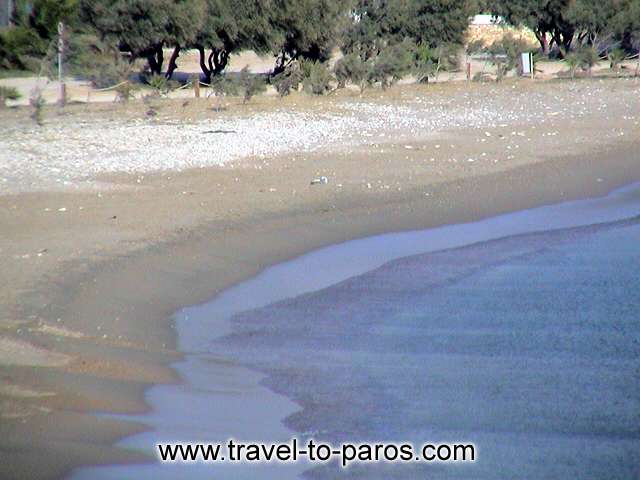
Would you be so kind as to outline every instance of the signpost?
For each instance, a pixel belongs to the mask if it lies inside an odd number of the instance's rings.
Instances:
[[[63,79],[63,64],[64,42],[63,33],[64,35],[64,24],[60,21],[57,28],[58,32],[58,69],[59,93],[59,104],[62,108],[65,104],[66,91],[65,86]]]

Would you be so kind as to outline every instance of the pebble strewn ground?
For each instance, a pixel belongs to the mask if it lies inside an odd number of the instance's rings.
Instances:
[[[0,141],[0,194],[60,187],[74,188],[101,173],[180,170],[226,164],[247,157],[265,158],[293,151],[300,152],[371,142],[372,137],[381,142],[426,136],[445,130],[470,127],[485,128],[513,125],[540,125],[551,119],[569,119],[592,113],[607,115],[608,102],[617,102],[628,107],[630,122],[638,123],[640,83],[631,80],[615,83],[599,81],[528,86],[516,92],[520,85],[465,89],[461,87],[455,96],[435,92],[390,99],[383,96],[379,99],[335,99],[324,113],[284,108],[249,115],[228,115],[199,122],[164,119],[77,121],[50,118],[44,127],[8,127]],[[609,94],[613,84],[618,91],[616,95]]]

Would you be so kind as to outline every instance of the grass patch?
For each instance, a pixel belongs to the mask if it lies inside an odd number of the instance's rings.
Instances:
[[[34,72],[26,70],[0,70],[0,79],[15,78],[21,78],[35,76],[37,75]]]

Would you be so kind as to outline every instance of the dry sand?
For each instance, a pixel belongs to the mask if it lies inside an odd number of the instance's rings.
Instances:
[[[96,417],[90,411],[137,412],[144,410],[143,390],[152,383],[178,381],[168,364],[178,358],[170,315],[180,307],[208,299],[222,289],[251,276],[266,266],[321,246],[382,232],[421,228],[476,219],[495,214],[563,200],[603,194],[617,186],[640,180],[640,82],[610,79],[560,83],[507,82],[501,85],[406,87],[369,93],[363,98],[347,95],[316,100],[297,95],[284,100],[265,98],[244,109],[230,100],[227,113],[212,112],[209,101],[162,104],[162,119],[145,120],[146,105],[69,107],[62,116],[48,115],[62,133],[50,141],[64,149],[64,127],[79,124],[112,128],[115,123],[128,128],[140,118],[142,127],[171,121],[190,126],[227,117],[246,118],[277,110],[313,116],[320,112],[346,116],[344,105],[365,117],[371,109],[406,107],[407,102],[423,101],[415,109],[444,108],[443,123],[402,135],[388,122],[379,122],[369,139],[311,149],[285,148],[263,158],[254,156],[191,169],[121,173],[102,169],[51,190],[35,170],[20,193],[0,195],[0,456],[1,478],[58,478],[75,465],[120,461],[139,461],[141,456],[110,447],[116,438],[145,427]],[[476,99],[484,98],[492,108],[485,113],[504,119],[487,124],[465,124],[452,118]],[[21,134],[29,145],[28,110],[1,112],[6,142]],[[106,140],[100,144],[97,156],[119,147]],[[310,186],[313,177],[328,176],[328,184]],[[38,155],[46,164],[46,146]],[[528,95],[536,100],[529,105],[522,100]],[[186,155],[196,146],[185,144]],[[281,140],[275,131],[272,142]]]

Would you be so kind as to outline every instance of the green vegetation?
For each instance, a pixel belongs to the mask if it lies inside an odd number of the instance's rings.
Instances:
[[[352,53],[343,57],[337,61],[334,67],[334,73],[337,83],[337,88],[344,88],[348,82],[349,83],[359,86],[361,91],[365,89],[368,72],[368,64],[362,60],[360,56],[354,53]]]
[[[565,56],[564,61],[567,65],[569,69],[569,74],[572,79],[575,78],[576,73],[579,68],[585,71],[590,75],[593,67],[600,59],[596,49],[592,46],[584,45],[571,52],[567,53]]]
[[[635,43],[640,36],[640,2],[635,0],[487,0],[480,3],[483,7],[495,15],[504,17],[508,23],[517,26],[526,26],[532,30],[539,42],[543,55],[552,52],[561,57],[569,55],[574,47],[587,45],[596,49],[600,53],[611,49],[614,44],[627,51],[639,48]]]
[[[21,95],[16,88],[10,87],[0,86],[0,108],[6,107],[6,100],[19,100],[21,97]]]
[[[323,95],[331,90],[331,84],[334,79],[326,64],[319,61],[314,61],[308,60],[303,63],[303,71],[304,79],[303,84],[306,91],[315,95]]]
[[[444,44],[434,48],[429,46],[424,43],[419,43],[415,49],[415,71],[418,83],[428,83],[430,77],[437,80],[438,76],[441,71],[447,71],[456,69],[458,62],[458,53],[459,47],[451,44]]]
[[[408,74],[414,74],[418,82],[427,83],[442,72],[459,69],[458,55],[463,51],[469,17],[480,11],[503,17],[510,25],[528,27],[536,34],[543,55],[564,58],[573,77],[579,68],[589,73],[599,59],[608,59],[613,70],[620,71],[621,61],[635,55],[640,47],[640,0],[223,0],[16,0],[12,18],[13,26],[0,31],[0,70],[27,70],[52,75],[55,70],[59,22],[64,22],[65,72],[90,80],[98,88],[116,87],[122,99],[131,98],[132,78],[140,67],[138,60],[147,64],[140,76],[161,96],[175,86],[170,81],[185,49],[197,50],[204,84],[210,85],[216,96],[228,95],[232,86],[243,94],[245,103],[263,91],[270,82],[282,97],[303,86],[309,93],[319,95],[350,84],[361,88],[377,85],[386,88]],[[529,50],[527,46],[509,35],[486,48],[468,44],[466,53],[481,52],[494,65],[498,81],[517,67],[520,54]],[[244,50],[251,50],[260,55],[273,55],[273,68],[268,78],[243,71],[236,82],[224,76],[230,56]],[[337,47],[344,54],[330,71],[326,62]]]
[[[610,70],[618,71],[622,62],[626,59],[627,55],[625,51],[618,47],[617,47],[608,52],[607,57],[610,63]]]
[[[30,104],[33,109],[31,116],[38,126],[44,126],[44,117],[43,113],[45,102],[41,89],[35,88],[31,93],[29,101]]]
[[[580,67],[581,61],[579,54],[576,52],[570,52],[565,55],[564,61],[569,69],[569,74],[571,79],[574,79],[576,74],[577,69]]]
[[[368,76],[368,80],[370,84],[374,84],[379,83],[383,89],[385,89],[410,72],[413,65],[413,59],[411,45],[408,41],[398,44],[392,45],[385,48],[376,56]]]
[[[70,25],[74,25],[77,18],[77,0],[35,0],[27,2],[26,0],[16,0],[12,14],[12,21],[14,26],[0,31],[0,69],[32,70],[37,71],[40,67],[40,61],[55,45],[58,36],[57,29],[58,22],[62,21]]]
[[[125,102],[125,103],[134,98],[135,88],[130,81],[124,81],[119,84],[115,87],[116,95],[116,101],[121,102]]]
[[[273,76],[271,82],[280,96],[283,97],[289,95],[292,90],[297,90],[304,78],[299,62],[290,62],[283,71]]]
[[[168,95],[171,91],[178,87],[177,83],[167,79],[165,76],[158,74],[154,73],[148,76],[145,76],[146,83],[151,87],[155,95],[160,97]]]
[[[267,86],[264,80],[261,76],[251,74],[247,66],[245,66],[240,73],[239,81],[240,85],[243,90],[243,103],[247,103],[256,95],[262,93],[266,90]]]

